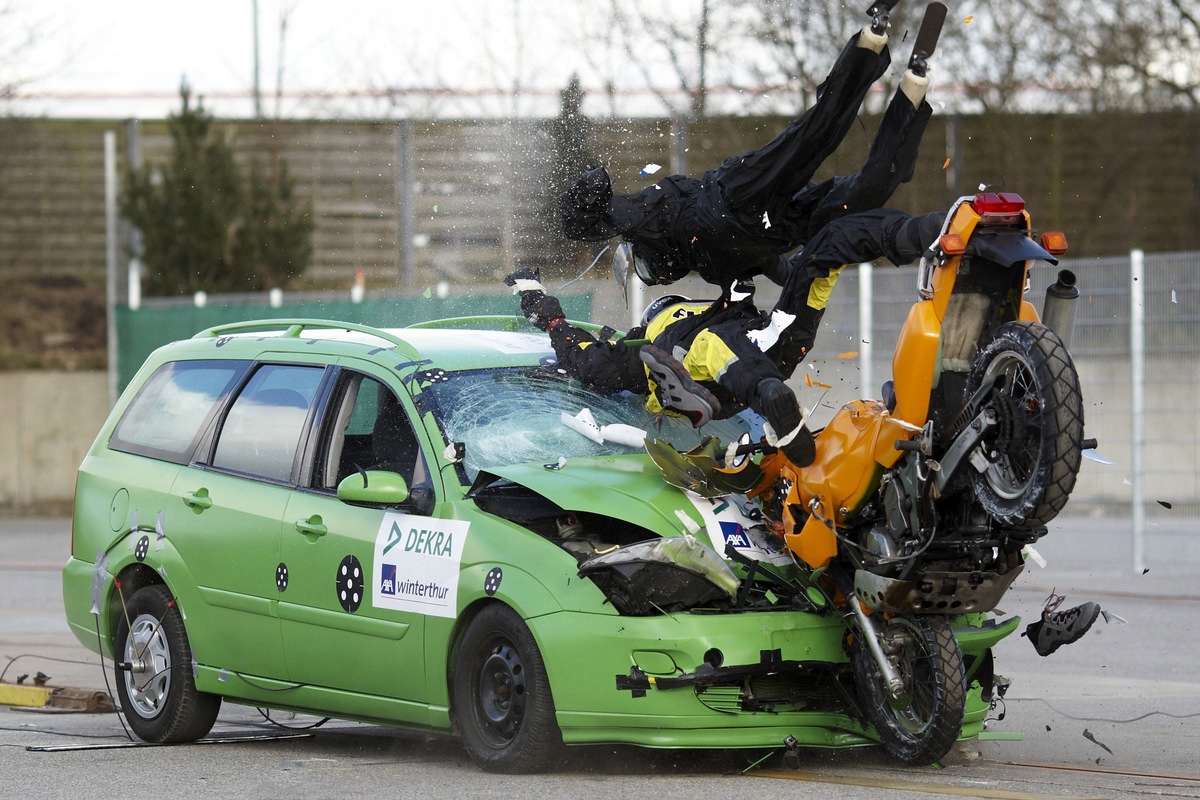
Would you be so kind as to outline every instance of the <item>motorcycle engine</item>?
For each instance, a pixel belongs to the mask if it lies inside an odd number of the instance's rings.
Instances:
[[[872,524],[863,528],[860,539],[863,549],[863,566],[878,574],[888,574],[896,558],[901,555],[901,541],[905,538],[908,531],[907,519],[904,509],[906,501],[912,503],[905,495],[903,486],[893,479],[893,474],[888,474],[883,478],[878,496],[882,506],[882,516]]]

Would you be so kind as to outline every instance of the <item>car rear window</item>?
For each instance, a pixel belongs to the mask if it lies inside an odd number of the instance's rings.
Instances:
[[[123,415],[110,440],[110,447],[115,450],[134,453],[177,463],[188,463],[199,439],[224,395],[228,392],[249,365],[243,361],[182,361],[164,364],[147,380]]]

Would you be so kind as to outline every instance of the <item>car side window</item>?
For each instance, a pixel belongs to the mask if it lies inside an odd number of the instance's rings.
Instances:
[[[348,475],[360,469],[378,469],[397,473],[404,477],[414,495],[421,489],[431,490],[431,482],[415,431],[399,399],[386,385],[366,375],[346,372],[337,394],[330,424],[325,435],[326,441],[315,477],[316,488],[335,492],[338,483]]]
[[[324,372],[322,367],[287,365],[263,365],[254,374],[231,406],[221,427],[212,461],[212,466],[281,482],[291,480],[295,458],[308,414]]]
[[[161,365],[145,383],[122,416],[110,440],[110,447],[115,450],[143,455],[180,464],[188,464],[197,443],[222,400],[249,366],[246,361],[174,361]]]

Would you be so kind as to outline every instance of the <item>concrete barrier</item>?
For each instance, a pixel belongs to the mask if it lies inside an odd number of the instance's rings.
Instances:
[[[73,497],[77,468],[109,413],[107,378],[104,372],[0,371],[0,509],[18,511],[68,507]]]
[[[68,511],[74,494],[76,469],[108,415],[106,375],[102,372],[0,372],[0,512]],[[1068,510],[1075,515],[1126,513],[1130,499],[1128,479],[1130,455],[1127,391],[1104,384],[1127,371],[1125,359],[1082,359],[1078,364],[1084,389],[1088,435],[1100,438],[1100,450],[1112,465],[1085,460]],[[1148,459],[1153,473],[1153,491],[1148,500],[1163,500],[1194,512],[1200,484],[1200,452],[1195,415],[1181,412],[1190,408],[1199,376],[1174,383],[1158,382],[1152,389],[1157,409],[1179,409],[1179,413],[1147,414]],[[807,404],[824,397],[813,418],[822,425],[840,403],[857,396],[854,361],[821,358],[819,378],[839,388],[825,396],[794,378],[793,383]],[[616,301],[595,319],[618,324],[628,312]]]

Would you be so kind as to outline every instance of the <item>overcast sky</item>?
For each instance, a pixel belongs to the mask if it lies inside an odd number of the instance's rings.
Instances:
[[[290,8],[283,55],[283,86],[286,94],[306,96],[313,114],[323,113],[322,102],[311,97],[392,87],[402,89],[446,87],[469,91],[520,86],[553,96],[582,65],[559,42],[586,27],[572,0],[259,0],[260,79],[266,113],[273,111],[280,47],[280,14]],[[177,92],[182,76],[220,117],[249,114],[254,62],[253,0],[107,0],[0,0],[0,9],[6,9],[3,45],[10,51],[15,29],[31,31],[35,40],[15,58],[7,53],[0,62],[4,81],[21,81],[21,112],[60,116],[162,116],[178,106]],[[351,111],[368,100],[342,100]]]

